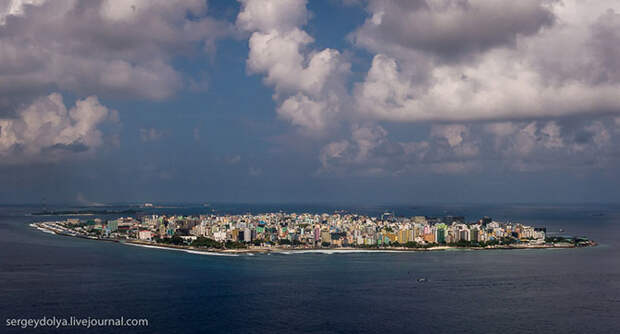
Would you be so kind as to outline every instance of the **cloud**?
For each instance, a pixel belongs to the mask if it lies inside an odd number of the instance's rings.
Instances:
[[[340,52],[334,49],[312,50],[306,49],[315,39],[299,28],[307,23],[308,17],[305,0],[243,0],[236,24],[238,28],[251,33],[249,40],[249,55],[247,61],[248,72],[265,75],[264,83],[275,88],[274,98],[280,106],[276,109],[280,116],[303,128],[318,132],[325,130],[340,111],[346,91],[343,80],[350,70],[350,64],[345,60]]]
[[[322,149],[320,154],[321,167],[318,174],[336,174],[349,175],[353,174],[364,175],[381,175],[404,172],[409,170],[412,164],[416,164],[423,160],[431,147],[428,142],[399,142],[390,140],[388,133],[383,127],[371,124],[360,125],[355,123],[351,128],[350,139],[345,139],[328,143]]]
[[[0,117],[4,117],[2,126],[3,142],[0,151],[10,161],[26,161],[41,153],[45,160],[61,160],[53,157],[66,156],[68,152],[84,155],[100,144],[91,141],[99,137],[97,130],[98,120],[78,119],[74,117],[95,117],[101,113],[87,111],[83,104],[98,104],[97,98],[124,98],[156,101],[168,98],[182,88],[204,91],[208,86],[204,76],[188,79],[174,66],[177,59],[200,53],[212,53],[215,49],[215,40],[235,34],[232,24],[209,17],[205,0],[134,0],[128,1],[106,0],[92,1],[76,0],[0,0]],[[75,109],[81,111],[74,115],[63,115],[62,97],[58,94],[46,95],[55,91],[62,91],[78,97],[97,95],[78,101]],[[160,138],[163,133],[153,129],[142,129],[141,140],[150,141]],[[41,124],[27,117],[33,113],[46,117],[55,117],[60,120]],[[28,128],[29,134],[21,134],[21,127]],[[118,147],[119,137],[110,136]],[[115,111],[109,116],[118,119]]]
[[[431,1],[399,3],[371,1],[369,7],[372,16],[357,33],[358,44],[376,53],[365,80],[356,84],[355,92],[356,108],[363,117],[396,122],[497,120],[526,119],[620,112],[620,101],[616,97],[620,91],[620,47],[620,36],[617,32],[620,25],[620,16],[612,8],[620,9],[620,2],[610,2],[593,6],[591,1],[567,0],[562,2],[548,1],[527,1],[511,2],[512,10],[505,10],[502,3],[502,14],[493,16],[489,11],[500,9],[494,1]],[[416,29],[420,13],[431,14],[425,20],[432,20],[427,27]],[[387,35],[394,29],[412,33],[390,39]],[[465,57],[446,59],[446,53],[453,52],[469,55]],[[427,36],[440,46],[415,40]],[[483,12],[488,19],[476,20],[468,16],[478,17]],[[577,19],[573,17],[574,11],[587,13]],[[489,33],[472,33],[479,30]]]
[[[432,128],[432,135],[436,137],[441,137],[446,139],[450,147],[454,147],[459,145],[463,143],[463,139],[464,135],[468,133],[469,129],[463,125],[457,125],[437,126]]]
[[[321,98],[313,99],[301,93],[288,97],[278,108],[277,112],[283,117],[289,120],[292,124],[304,127],[314,131],[320,131],[324,129],[328,126],[329,116],[338,113],[340,108],[340,101],[336,95],[328,95],[325,100]]]
[[[306,7],[306,0],[270,0],[264,1],[242,0],[242,8],[237,18],[237,26],[246,31],[286,31],[293,30],[299,26],[306,24],[309,16]]]
[[[558,169],[571,169],[596,168],[616,165],[619,151],[611,144],[620,139],[620,126],[607,117],[590,120],[527,121],[431,125],[428,138],[415,141],[396,140],[384,127],[371,124],[352,126],[350,138],[332,141],[324,145],[320,153],[321,166],[318,174],[363,175],[395,175],[421,173],[449,174],[454,173],[481,173],[499,169],[507,172]]]
[[[405,56],[413,52],[425,52],[434,54],[444,58],[457,58],[471,53],[482,52],[494,47],[514,44],[519,36],[533,35],[554,22],[554,14],[550,9],[549,0],[526,0],[506,2],[500,2],[492,0],[396,0],[370,0],[368,6],[370,17],[352,35],[353,42],[358,46],[380,53],[388,50],[392,53]]]
[[[24,14],[24,7],[35,5],[36,6],[42,4],[47,0],[4,0],[0,2],[0,24],[5,24],[7,16],[19,16]]]
[[[450,156],[452,155],[458,157],[476,156],[479,152],[478,144],[478,138],[474,138],[470,132],[470,128],[461,124],[454,124],[450,125],[434,125],[431,129],[431,136],[440,141],[437,146],[438,152],[447,152],[446,155]],[[447,147],[442,147],[447,143]]]
[[[316,134],[330,135],[325,129],[338,129],[341,122],[353,124],[361,121],[416,122],[437,121],[452,122],[528,120],[589,114],[603,114],[620,111],[620,101],[616,97],[620,91],[620,65],[617,61],[620,57],[618,26],[620,17],[612,8],[620,9],[618,1],[530,0],[499,4],[495,1],[481,0],[460,1],[454,0],[368,1],[369,18],[351,36],[353,43],[374,53],[371,65],[363,81],[354,83],[352,92],[346,88],[350,64],[337,49],[313,50],[309,47],[315,40],[301,29],[309,20],[305,0],[262,1],[244,0],[236,24],[238,28],[250,32],[247,66],[250,73],[265,74],[264,83],[274,87],[278,115],[294,124]]]
[[[72,109],[67,109],[60,94],[54,93],[36,100],[32,104],[18,111],[16,118],[0,118],[0,162],[7,164],[17,164],[33,162],[56,161],[74,156],[82,156],[87,155],[104,144],[103,133],[99,128],[104,122],[114,120],[116,112],[100,104],[98,98],[93,96],[77,101]]]
[[[518,63],[516,58],[488,55],[483,62],[474,66],[437,66],[429,74],[432,78],[427,84],[415,82],[406,72],[399,69],[396,60],[379,54],[374,60],[365,82],[357,86],[356,99],[358,110],[367,117],[398,122],[427,121],[454,121],[557,117],[580,114],[615,112],[620,111],[620,102],[615,97],[620,91],[620,83],[593,85],[573,80],[547,85],[545,75]]]
[[[322,147],[319,154],[320,173],[398,174],[417,171],[440,173],[470,172],[485,169],[490,160],[508,170],[528,170],[556,165],[560,167],[605,163],[591,152],[608,155],[613,153],[607,144],[618,130],[600,120],[620,110],[620,62],[620,37],[618,33],[620,4],[616,1],[528,0],[506,4],[483,0],[430,0],[396,1],[371,0],[367,2],[368,19],[349,36],[353,45],[372,53],[372,61],[363,79],[356,82],[348,82],[351,65],[340,50],[329,49],[319,50],[311,48],[315,39],[302,29],[310,21],[305,0],[262,1],[244,0],[236,24],[237,28],[250,33],[247,73],[264,75],[264,83],[273,87],[277,115],[313,135]],[[390,123],[426,123],[429,135],[415,140],[394,139],[386,129]],[[569,121],[589,117],[595,121]],[[341,132],[348,127],[348,135]]]
[[[163,0],[149,1],[143,0],[121,1],[44,0],[14,1],[0,3],[0,110],[12,109],[28,100],[52,90],[68,91],[80,95],[96,94],[103,97],[112,96],[156,100],[165,99],[187,84],[172,62],[175,57],[189,55],[198,50],[213,50],[215,40],[232,34],[231,25],[207,16],[206,2],[202,0]]]

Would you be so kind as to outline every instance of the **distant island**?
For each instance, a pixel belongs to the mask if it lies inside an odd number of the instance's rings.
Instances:
[[[119,210],[109,210],[105,209],[103,210],[62,210],[58,211],[50,210],[45,210],[31,213],[31,215],[38,216],[45,216],[50,215],[48,216],[75,215],[133,215],[139,212],[133,209]]]
[[[146,215],[139,217],[125,217],[111,220],[70,218],[63,221],[35,223],[30,225],[46,232],[68,236],[128,243],[137,245],[222,253],[246,253],[303,250],[307,251],[331,249],[336,250],[430,251],[434,250],[463,249],[481,250],[492,249],[559,248],[589,247],[597,244],[587,238],[556,235],[548,235],[545,227],[534,227],[514,222],[498,222],[487,216],[472,222],[466,222],[464,217],[453,216],[437,217],[418,216],[410,217],[397,217],[387,212],[378,217],[339,213],[328,214],[292,213],[279,212],[253,215],[217,215],[213,214],[194,216]]]

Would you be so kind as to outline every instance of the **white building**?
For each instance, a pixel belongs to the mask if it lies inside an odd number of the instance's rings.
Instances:
[[[140,230],[138,233],[138,239],[143,240],[145,240],[150,241],[152,238],[152,232],[147,230]]]

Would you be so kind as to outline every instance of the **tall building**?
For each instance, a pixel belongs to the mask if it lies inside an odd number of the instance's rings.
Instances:
[[[112,220],[107,222],[107,228],[110,232],[114,232],[118,230],[118,220]]]
[[[245,228],[243,231],[243,241],[246,242],[251,242],[252,240],[252,236],[251,232],[249,228]]]
[[[407,230],[402,230],[398,231],[398,239],[397,241],[402,244],[405,243],[406,243],[409,241],[408,234],[409,236],[409,231]]]
[[[446,232],[447,226],[444,224],[438,224],[436,227],[436,239],[435,241],[440,244],[442,244],[446,243]]]
[[[233,229],[231,232],[231,237],[232,241],[238,241],[240,237],[240,231],[237,229]]]
[[[459,240],[466,241],[470,241],[470,231],[466,229],[464,229],[459,231]]]
[[[471,229],[470,232],[470,241],[474,242],[478,242],[480,239],[479,240],[480,231],[477,229]]]

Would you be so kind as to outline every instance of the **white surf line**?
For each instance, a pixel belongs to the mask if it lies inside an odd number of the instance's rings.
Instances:
[[[214,252],[207,252],[192,250],[184,249],[180,249],[165,247],[150,245],[145,245],[126,242],[122,244],[140,247],[158,249],[163,250],[180,251],[192,254],[204,255],[221,256],[239,256],[239,254],[230,254]]]
[[[290,255],[299,254],[314,253],[331,255],[334,254],[360,253],[408,253],[412,251],[400,250],[365,250],[361,249],[357,250],[351,249],[353,250],[302,250],[280,251],[274,251],[273,254],[279,254]]]
[[[43,232],[56,235],[57,233],[53,230],[45,227],[41,227],[38,223],[30,223],[29,226]]]

